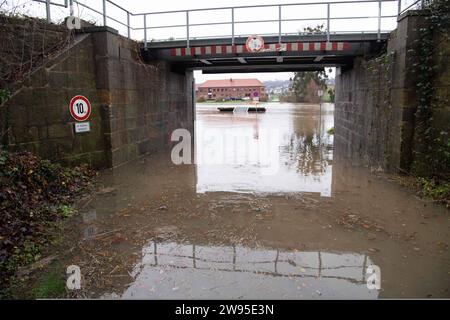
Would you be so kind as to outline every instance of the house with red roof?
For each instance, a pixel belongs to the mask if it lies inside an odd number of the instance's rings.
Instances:
[[[231,100],[252,99],[257,97],[261,100],[267,99],[267,95],[263,83],[257,79],[231,79],[215,80],[209,80],[197,86],[196,94],[198,99],[202,97],[207,100],[219,100],[217,99]]]

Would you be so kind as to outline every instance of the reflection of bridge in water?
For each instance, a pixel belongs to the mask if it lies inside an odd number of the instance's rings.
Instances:
[[[376,298],[379,292],[367,290],[365,275],[366,268],[373,263],[367,255],[350,253],[283,251],[276,249],[253,249],[240,246],[204,246],[188,244],[178,244],[173,242],[163,243],[152,242],[143,248],[141,262],[136,265],[131,275],[135,278],[122,297],[130,297],[149,296],[164,298],[190,297],[199,298],[214,298],[235,297],[256,298],[279,297],[301,298],[298,292],[309,294],[319,292],[321,296]]]
[[[185,245],[173,243],[159,243],[153,242],[143,250],[143,264],[145,265],[175,268],[192,268],[202,270],[210,270],[236,272],[249,272],[277,277],[312,277],[333,278],[346,280],[356,284],[366,284],[365,275],[367,266],[371,264],[370,258],[366,255],[350,253],[310,252],[284,252],[279,250],[251,249],[239,246],[223,247],[216,246],[210,247],[191,245]]]

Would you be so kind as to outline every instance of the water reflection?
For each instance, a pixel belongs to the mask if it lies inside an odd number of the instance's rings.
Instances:
[[[211,158],[222,154],[227,161],[218,164],[202,163],[197,164],[197,193],[216,191],[270,193],[293,192],[310,192],[319,193],[323,196],[331,196],[333,138],[327,132],[333,125],[333,105],[324,104],[320,115],[318,105],[270,104],[265,114],[246,114],[220,113],[216,111],[216,106],[197,106],[196,140],[196,152],[197,158]],[[234,132],[242,135],[242,141],[233,143],[210,143],[204,133],[213,130],[215,136],[223,136],[228,137]],[[260,161],[255,163],[250,161],[232,161],[246,157],[250,157],[263,148],[269,150],[274,147],[275,157],[271,159],[264,158]],[[276,174],[263,174],[260,169],[265,165],[264,160],[272,160],[276,162]],[[251,132],[251,138],[244,142],[245,132]]]
[[[150,242],[142,251],[142,259],[134,268],[131,275],[134,279],[132,283],[123,293],[122,298],[187,298],[205,299],[218,298],[230,299],[243,298],[247,299],[306,298],[377,298],[378,290],[369,290],[366,285],[365,270],[372,262],[368,256],[355,253],[305,252],[258,248],[254,249],[241,246],[208,246],[170,242]]]

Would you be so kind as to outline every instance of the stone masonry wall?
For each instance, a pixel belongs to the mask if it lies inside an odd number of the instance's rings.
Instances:
[[[405,15],[399,18],[397,29],[392,32],[388,41],[386,53],[378,58],[367,61],[361,58],[355,60],[353,69],[339,73],[336,78],[335,139],[336,148],[344,155],[353,158],[362,158],[365,163],[393,171],[409,171],[413,160],[414,140],[414,115],[417,108],[417,100],[415,88],[414,65],[413,56],[418,37],[418,29],[425,26],[425,18],[412,10]]]
[[[0,13],[0,88],[5,88],[12,89],[11,86],[19,82],[37,67],[41,66],[49,56],[56,53],[68,43],[71,39],[71,33],[65,26],[46,23],[44,20],[22,17],[6,16]]]
[[[36,153],[44,158],[56,160],[71,165],[82,163],[88,163],[96,167],[108,166],[105,152],[106,146],[101,118],[101,107],[97,92],[93,47],[91,36],[85,34],[57,57],[35,71],[13,95],[7,103],[0,107],[0,124],[6,132],[4,144],[11,150],[28,150]],[[83,134],[75,134],[73,129],[74,121],[70,115],[69,106],[70,99],[77,94],[85,95],[91,101],[92,109],[90,120],[91,126],[91,132]]]
[[[435,123],[436,127],[448,130],[450,126],[450,41],[442,41],[442,39],[438,39],[441,52],[441,54],[435,56],[435,63],[440,67],[437,70],[437,78],[435,84],[435,92],[437,96],[437,99],[441,102],[435,110],[433,110],[434,114],[433,116]]]
[[[171,72],[169,63],[161,62],[150,65],[141,61],[138,44],[112,32],[93,33],[96,52],[97,80],[97,87],[107,114],[104,124],[109,127],[106,136],[111,145],[109,152],[113,168],[137,158],[141,155],[165,149],[170,146],[170,136],[173,130],[179,128],[185,128],[191,131],[193,127],[193,110],[192,99],[193,77],[192,71],[181,74]]]
[[[385,68],[391,64],[391,57],[384,56],[368,62],[361,59],[355,60],[353,70],[338,75],[336,87],[335,120],[335,141],[337,152],[353,159],[361,159],[366,163],[376,166],[387,167],[389,155],[392,160],[399,157],[394,144],[399,148],[396,137],[400,134],[399,115],[398,109],[394,109],[388,101],[390,93],[387,80],[390,76],[390,72]]]
[[[71,165],[81,163],[88,163],[98,168],[105,167],[116,167],[149,153],[160,151],[170,146],[170,135],[175,128],[185,128],[193,132],[193,107],[192,103],[193,75],[191,71],[181,74],[171,72],[169,63],[161,62],[150,65],[144,63],[140,58],[138,44],[132,40],[119,36],[115,30],[103,27],[95,27],[77,35],[74,42],[63,52],[33,73],[4,105],[0,106],[0,130],[5,132],[2,143],[12,150],[31,150],[44,158],[56,160]],[[71,98],[78,94],[86,96],[91,101],[92,111],[89,121],[91,125],[91,133],[74,134],[74,120],[71,118],[68,105]]]
[[[448,30],[447,33],[437,33],[434,38],[433,63],[436,67],[433,71],[432,92],[433,99],[432,104],[430,126],[415,129],[413,143],[413,161],[411,170],[414,174],[425,177],[428,176],[439,177],[443,180],[450,180],[450,139],[450,40]],[[418,127],[423,119],[416,119]],[[428,133],[427,137],[422,136],[424,132]]]

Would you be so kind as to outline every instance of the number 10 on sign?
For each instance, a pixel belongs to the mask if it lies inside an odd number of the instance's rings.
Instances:
[[[91,105],[88,99],[85,97],[81,95],[77,95],[71,99],[69,108],[70,110],[71,116],[77,121],[86,121],[89,117],[91,113]]]

